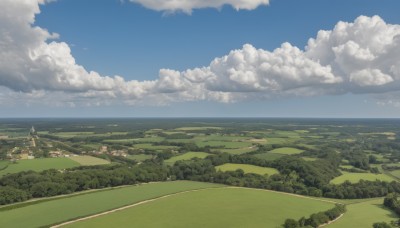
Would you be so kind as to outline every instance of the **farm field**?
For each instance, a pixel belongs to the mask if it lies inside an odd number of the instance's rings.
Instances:
[[[204,158],[211,154],[203,152],[202,152],[187,152],[187,153],[173,157],[169,159],[164,161],[165,163],[169,165],[173,165],[176,161],[183,160],[189,160],[196,157],[197,158]]]
[[[145,154],[137,154],[135,155],[128,155],[127,158],[134,160],[138,162],[144,161],[145,160],[150,159],[154,156],[153,155]]]
[[[377,179],[383,181],[391,182],[392,181],[396,179],[384,174],[363,173],[351,173],[343,172],[342,171],[343,175],[337,177],[332,180],[331,181],[332,184],[340,184],[346,181],[347,180],[351,182],[352,183],[356,183],[360,181],[361,179],[364,180],[374,181]]]
[[[299,154],[303,152],[304,151],[296,148],[286,147],[281,147],[283,148],[278,148],[270,151],[270,153],[282,154],[287,155]]]
[[[344,228],[363,227],[367,228],[372,227],[373,223],[378,222],[385,222],[389,223],[393,220],[398,220],[397,215],[388,209],[383,207],[382,202],[383,204],[383,198],[379,198],[375,199],[366,199],[362,202],[350,203],[346,206],[347,211],[342,218],[331,224],[325,227],[332,228]]]
[[[71,156],[73,157],[68,157],[72,160],[79,163],[81,165],[86,166],[95,165],[99,165],[110,164],[110,162],[106,160],[100,158],[89,156]]]
[[[159,197],[165,195],[196,189],[221,187],[223,185],[186,181],[176,181],[174,182],[164,182],[117,188],[111,190],[107,190],[61,198],[48,201],[38,202],[35,204],[25,206],[10,210],[6,210],[7,206],[0,208],[0,227],[14,228],[23,227],[37,227],[46,226],[80,217],[94,214],[131,204],[145,200]]]
[[[10,162],[6,169],[0,170],[0,176],[3,176],[9,173],[16,173],[18,172],[31,170],[36,171],[41,171],[49,169],[65,169],[80,166],[80,163],[79,163],[68,158],[37,158],[39,159],[25,160],[18,160],[16,164],[11,163]]]
[[[324,202],[310,198],[300,197],[275,192],[260,190],[241,188],[218,188],[214,189],[207,189],[199,191],[185,193],[164,198],[116,212],[84,221],[73,223],[64,227],[125,227],[134,224],[138,227],[233,227],[280,227],[284,222],[286,218],[294,218],[298,219],[303,216],[308,216],[313,213],[326,210],[334,207],[334,203]]]
[[[262,167],[253,165],[243,164],[236,164],[229,163],[225,164],[218,166],[215,167],[216,169],[224,172],[225,171],[234,171],[238,169],[242,169],[244,172],[245,173],[253,173],[263,175],[267,174],[270,175],[277,174],[280,172],[279,171],[273,168]]]
[[[153,145],[149,143],[139,143],[141,144],[136,144],[132,147],[139,149],[143,149],[156,150],[173,149],[175,149],[178,147],[172,146],[157,145]]]
[[[266,153],[258,154],[254,155],[255,157],[269,161],[272,161],[280,158],[287,155],[282,154],[279,154],[267,152]]]
[[[232,141],[196,141],[196,145],[200,147],[210,146],[211,147],[215,147],[232,148],[234,149],[248,147],[252,146],[252,142],[248,142]]]
[[[246,148],[229,149],[221,149],[218,151],[225,153],[227,153],[235,155],[242,154],[257,150],[257,148],[255,147],[248,147]]]

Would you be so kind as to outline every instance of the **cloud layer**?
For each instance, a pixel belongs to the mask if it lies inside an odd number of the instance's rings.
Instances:
[[[400,25],[387,24],[380,16],[371,17],[361,16],[351,23],[339,22],[331,31],[319,31],[316,37],[309,39],[307,46],[303,50],[288,43],[284,43],[273,51],[257,49],[250,44],[245,44],[241,49],[233,50],[225,56],[216,58],[207,66],[181,71],[170,69],[161,69],[157,80],[147,81],[128,81],[120,76],[103,76],[94,71],[89,72],[82,66],[76,63],[68,44],[58,41],[58,34],[53,34],[42,28],[34,26],[35,15],[40,13],[39,4],[45,4],[45,0],[1,0],[0,7],[3,11],[0,15],[0,104],[20,101],[29,102],[40,100],[50,104],[60,105],[64,104],[75,105],[96,105],[122,103],[131,105],[140,104],[150,104],[157,105],[183,101],[209,100],[223,102],[232,102],[251,99],[267,99],[283,97],[354,93],[379,94],[380,100],[386,94],[396,98],[400,87]],[[269,1],[164,1],[159,4],[155,1],[145,1],[150,6],[154,3],[158,10],[172,10],[177,9],[189,12],[192,8],[215,7],[225,4],[229,4],[238,9],[252,9]]]
[[[158,11],[165,11],[170,12],[181,11],[190,14],[193,9],[210,8],[220,8],[225,5],[229,5],[238,10],[252,10],[262,5],[268,5],[270,0],[128,0],[131,2],[138,3],[142,5],[147,8]]]

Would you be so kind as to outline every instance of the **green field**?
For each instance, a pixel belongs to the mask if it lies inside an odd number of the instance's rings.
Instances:
[[[227,171],[234,171],[238,169],[242,169],[244,172],[245,173],[253,173],[263,175],[267,174],[270,175],[277,174],[280,172],[279,171],[273,168],[263,167],[253,165],[243,164],[237,164],[228,163],[218,166],[215,167],[216,169],[224,172]]]
[[[203,127],[183,127],[177,128],[174,130],[181,131],[199,131],[211,129],[215,130],[219,130],[223,128],[220,127],[210,126],[207,126]]]
[[[287,142],[289,140],[285,138],[267,138],[266,144],[282,144]]]
[[[239,188],[216,188],[186,193],[164,198],[134,207],[106,215],[68,225],[65,227],[126,227],[134,225],[136,227],[248,227],[280,227],[284,222],[286,218],[293,218],[298,219],[303,216],[308,216],[313,213],[329,209],[335,206],[331,203],[325,202],[309,198],[306,198],[269,191]]]
[[[392,212],[383,206],[383,198],[379,198],[377,199],[364,199],[363,202],[355,203],[348,204],[346,207],[347,211],[342,218],[331,224],[326,227],[331,228],[351,228],[355,227],[366,228],[372,228],[372,224],[376,222],[385,222],[389,223],[393,220],[399,220],[395,213]]]
[[[173,165],[176,161],[183,160],[189,160],[196,157],[197,158],[204,158],[211,154],[203,152],[202,152],[187,152],[187,153],[173,157],[169,159],[164,161],[165,163],[169,165]]]
[[[282,154],[279,154],[267,152],[268,153],[256,154],[255,157],[263,159],[268,161],[272,161],[280,158],[287,155]]]
[[[146,200],[178,192],[196,189],[220,187],[221,185],[206,183],[183,181],[177,181],[173,182],[164,182],[117,188],[112,190],[107,190],[61,198],[43,202],[39,202],[36,204],[5,211],[3,206],[0,211],[0,227],[14,228],[27,227],[39,227],[62,222],[79,217],[86,216]]]
[[[79,163],[81,165],[86,166],[95,165],[99,165],[110,164],[110,162],[106,160],[95,157],[89,156],[71,156],[70,159],[74,161]]]
[[[247,153],[253,151],[257,150],[257,147],[247,147],[245,148],[229,149],[221,149],[218,151],[225,153],[234,154],[234,155]]]
[[[75,167],[80,166],[80,164],[79,163],[68,158],[37,158],[39,159],[25,160],[18,160],[15,164],[11,163],[10,163],[6,169],[2,170],[0,170],[0,177],[9,173],[16,173],[18,172],[31,170],[36,171],[41,171],[49,169],[63,169]]]
[[[134,155],[128,155],[127,158],[134,160],[138,162],[141,162],[145,160],[153,158],[153,155],[147,154],[138,154]]]
[[[178,147],[173,146],[157,145],[153,145],[149,143],[140,143],[142,144],[137,144],[133,145],[134,148],[141,149],[158,150],[172,149],[176,149]]]
[[[340,184],[346,181],[347,180],[351,182],[352,183],[356,183],[360,181],[361,179],[364,180],[375,181],[376,179],[389,182],[394,181],[395,179],[387,175],[383,174],[363,173],[353,173],[343,172],[342,171],[343,175],[337,177],[330,181],[332,182],[329,183],[336,184]]]
[[[232,148],[241,148],[248,147],[252,146],[252,142],[248,142],[232,141],[197,141],[195,142],[197,146],[202,147],[208,146],[213,147]]]
[[[296,148],[286,147],[281,147],[283,148],[278,148],[270,151],[270,153],[282,154],[287,155],[299,154],[303,152],[304,151]]]

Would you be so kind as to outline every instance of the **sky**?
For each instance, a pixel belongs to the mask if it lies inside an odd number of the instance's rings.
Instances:
[[[283,117],[400,118],[400,0],[217,0],[213,1],[195,0],[51,0],[0,0],[0,36],[0,117]]]

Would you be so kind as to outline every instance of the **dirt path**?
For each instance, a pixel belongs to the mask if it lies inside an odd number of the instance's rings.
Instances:
[[[326,223],[319,226],[319,227],[323,227],[335,222],[341,218],[344,214],[345,213],[342,214],[335,219]]]
[[[89,216],[77,219],[62,223],[57,225],[51,226],[51,228],[56,228],[60,227],[77,222],[86,220],[109,214],[115,212],[123,210],[137,206],[155,201],[161,199],[166,198],[177,195],[186,193],[199,191],[211,189],[216,189],[214,188],[206,188],[202,189],[197,189],[180,192],[170,194],[162,196],[147,200],[141,201],[140,202],[125,206],[107,211],[96,214]]]

